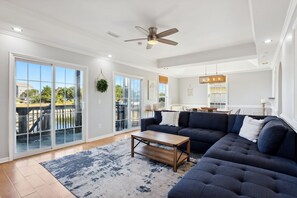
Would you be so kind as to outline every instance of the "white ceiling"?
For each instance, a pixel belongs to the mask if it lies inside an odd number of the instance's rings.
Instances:
[[[140,0],[111,0],[107,1],[101,0],[90,0],[86,1],[76,0],[28,0],[24,1],[16,0],[0,0],[0,32],[60,47],[87,54],[106,57],[108,53],[113,55],[113,60],[130,65],[156,71],[157,67],[166,67],[171,69],[158,69],[162,73],[179,77],[191,75],[191,71],[201,71],[201,65],[208,65],[229,62],[221,66],[222,72],[250,71],[255,69],[255,65],[249,63],[256,62],[254,58],[259,58],[260,67],[256,65],[256,70],[268,69],[273,57],[289,7],[290,0],[190,0],[185,1],[175,0],[152,0],[148,1]],[[178,28],[180,32],[166,38],[179,42],[178,46],[172,46],[161,44],[156,45],[150,50],[145,49],[146,44],[139,45],[135,42],[125,43],[124,40],[143,37],[143,35],[133,27],[137,25],[144,27],[157,26],[159,32],[174,27]],[[11,26],[21,26],[25,30],[20,34],[12,33]],[[267,38],[273,38],[273,43],[267,46],[262,43]],[[106,33],[111,32],[117,34],[119,38],[112,37]],[[238,64],[246,66],[229,67],[234,63]],[[270,62],[262,66],[262,62]]]

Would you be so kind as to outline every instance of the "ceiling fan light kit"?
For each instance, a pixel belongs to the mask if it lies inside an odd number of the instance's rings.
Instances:
[[[178,30],[177,28],[173,28],[162,32],[161,33],[157,33],[157,27],[151,27],[147,30],[139,26],[135,26],[135,28],[147,36],[146,38],[142,38],[125,40],[125,42],[138,41],[143,40],[147,40],[147,45],[146,49],[151,49],[153,45],[160,43],[176,46],[178,43],[174,41],[162,38],[173,34],[174,34],[178,32]]]

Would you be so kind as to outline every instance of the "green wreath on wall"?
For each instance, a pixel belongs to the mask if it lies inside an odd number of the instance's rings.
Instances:
[[[101,69],[101,73],[98,80],[97,81],[96,85],[97,91],[101,92],[102,93],[106,92],[108,88],[108,83]],[[103,78],[100,78],[101,74]]]

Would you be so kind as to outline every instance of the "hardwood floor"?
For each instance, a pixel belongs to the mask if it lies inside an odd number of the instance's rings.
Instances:
[[[20,197],[33,198],[46,198],[65,197],[65,198],[76,197],[70,192],[53,177],[47,170],[42,167],[39,163],[44,161],[51,160],[85,150],[104,145],[109,144],[113,142],[128,138],[134,133],[139,131],[132,132],[121,134],[111,137],[92,142],[69,147],[53,151],[24,158],[16,160],[6,163],[0,164],[0,197],[3,198],[9,197],[16,198]]]

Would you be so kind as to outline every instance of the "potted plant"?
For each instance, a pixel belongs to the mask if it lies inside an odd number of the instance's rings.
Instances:
[[[101,78],[98,79],[96,85],[97,91],[102,92],[100,93],[106,92],[108,88],[108,84],[107,80],[106,80],[104,75],[103,74],[101,69],[101,73],[100,76],[101,74],[103,78],[99,79]]]

